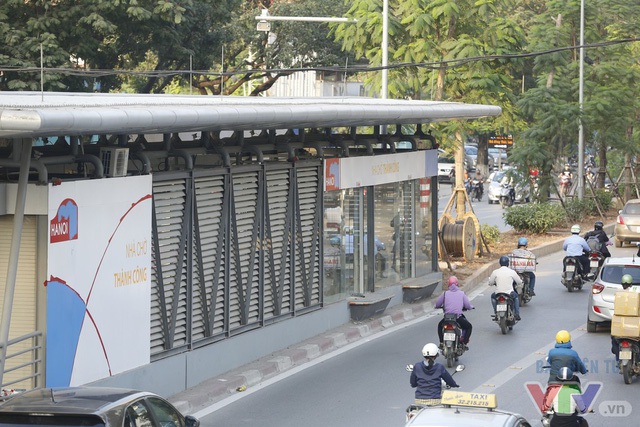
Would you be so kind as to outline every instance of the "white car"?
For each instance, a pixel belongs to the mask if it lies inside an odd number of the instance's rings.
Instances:
[[[509,171],[502,171],[492,172],[489,177],[489,183],[487,191],[486,189],[488,203],[491,204],[500,202],[500,195],[503,182],[509,182],[508,173],[516,173],[514,172],[508,172],[513,169],[509,169]],[[521,183],[523,182],[520,176],[520,179],[516,179],[515,194],[515,203],[528,203],[530,200],[530,185],[527,183],[523,185]]]
[[[488,148],[488,153],[492,158],[493,156],[493,163],[494,167],[498,168],[498,165],[503,166],[507,164],[508,164],[508,155],[506,150],[495,148]]]
[[[421,409],[406,423],[404,427],[499,427],[530,427],[531,425],[524,417],[516,413],[496,409],[498,404],[495,395],[452,391],[443,391],[442,406],[427,406]]]
[[[640,257],[606,258],[602,267],[592,286],[591,292],[589,295],[588,307],[587,332],[596,332],[597,328],[600,323],[610,323],[614,310],[614,305],[615,293],[622,290],[621,279],[624,274],[630,274],[633,278],[633,286],[640,286]]]
[[[455,160],[454,156],[447,153],[443,149],[438,149],[438,182],[451,182],[451,172],[455,167]]]

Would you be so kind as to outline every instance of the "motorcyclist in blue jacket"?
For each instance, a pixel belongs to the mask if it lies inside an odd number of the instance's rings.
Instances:
[[[459,387],[451,375],[442,364],[435,362],[439,352],[438,346],[433,343],[428,343],[423,347],[422,352],[424,360],[419,362],[414,365],[410,378],[411,387],[416,388],[415,393],[415,403],[430,406],[441,404],[442,384],[442,379],[450,387]]]
[[[562,367],[567,367],[574,372],[579,372],[583,374],[587,374],[587,370],[581,359],[576,351],[572,349],[570,332],[561,329],[556,335],[556,343],[554,348],[549,351],[547,358],[550,365],[550,373],[548,382],[556,382],[558,373]]]

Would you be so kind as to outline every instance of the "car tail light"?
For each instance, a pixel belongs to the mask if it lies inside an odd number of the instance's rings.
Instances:
[[[620,347],[626,348],[629,348],[630,346],[629,342],[625,340],[623,340],[622,342],[621,340]]]
[[[597,306],[593,306],[593,311],[597,313],[601,313],[600,314],[602,313],[599,307]]]
[[[624,221],[621,215],[618,215],[617,219],[617,223],[623,225],[624,225]]]
[[[600,293],[604,290],[605,286],[599,283],[594,283],[592,286],[592,294],[598,294]]]

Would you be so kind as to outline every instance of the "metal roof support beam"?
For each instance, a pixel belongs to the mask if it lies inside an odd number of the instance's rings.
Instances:
[[[14,147],[17,145],[21,146],[20,167],[20,171],[14,216],[12,240],[11,242],[4,297],[3,304],[2,316],[0,324],[0,384],[2,384],[4,375],[9,337],[10,327],[16,284],[21,240],[23,227],[30,166],[32,142],[32,138],[23,138],[20,143],[15,142]]]
[[[45,166],[38,160],[32,160],[30,165],[30,169],[36,170],[39,176],[39,184],[46,184],[48,180],[48,172]],[[0,167],[4,167],[13,168],[19,169],[21,166],[21,162],[9,159],[0,159]]]
[[[244,144],[241,151],[244,152],[256,154],[259,165],[264,163],[264,154],[260,147],[256,145],[246,144]]]
[[[193,170],[193,159],[190,153],[181,149],[176,150],[166,151],[165,150],[155,151],[138,151],[131,153],[132,156],[140,160],[144,163],[148,162],[149,166],[149,174],[152,170],[151,159],[165,159],[165,162],[170,157],[183,158],[185,165],[185,169],[189,170]]]
[[[66,156],[46,157],[41,157],[38,161],[42,163],[44,166],[51,165],[55,165],[77,163],[91,163],[94,167],[94,178],[104,178],[104,170],[103,165],[101,161],[97,156],[89,154],[82,154],[76,156],[70,155]]]

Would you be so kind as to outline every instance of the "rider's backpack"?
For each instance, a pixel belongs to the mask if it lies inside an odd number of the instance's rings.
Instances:
[[[601,243],[597,236],[591,236],[587,239],[587,243],[591,250],[594,251],[600,252],[601,250]]]

